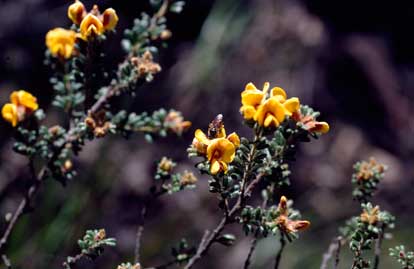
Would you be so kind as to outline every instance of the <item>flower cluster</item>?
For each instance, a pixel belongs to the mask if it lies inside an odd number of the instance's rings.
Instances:
[[[223,122],[223,117],[220,113],[210,124],[206,135],[202,130],[198,129],[195,132],[195,137],[193,140],[190,150],[194,150],[200,155],[206,157],[210,165],[210,172],[213,176],[221,172],[227,173],[228,169],[228,164],[234,160],[236,150],[240,143],[239,136],[234,132],[227,136],[226,133]]]
[[[277,127],[284,121],[287,116],[290,116],[299,109],[300,105],[299,99],[295,97],[287,99],[286,91],[279,87],[275,87],[269,90],[270,86],[269,82],[265,82],[262,90],[257,89],[253,83],[248,83],[241,95],[242,106],[240,110],[243,116],[247,120],[253,120],[261,126],[268,127]]]
[[[119,19],[114,9],[110,8],[107,9],[101,14],[97,5],[94,5],[91,11],[87,13],[84,4],[78,0],[75,0],[75,2],[69,6],[67,14],[70,20],[74,23],[76,31],[58,27],[51,30],[46,34],[46,45],[52,55],[53,56],[62,59],[68,59],[73,56],[76,50],[76,42],[78,38],[88,41],[91,40],[107,31],[111,31],[115,29]]]
[[[382,164],[377,162],[374,158],[370,158],[369,162],[365,161],[360,162],[362,163],[357,164],[355,168],[356,172],[356,178],[361,181],[364,180],[369,180],[375,176],[378,175],[383,174],[385,170],[385,166]]]
[[[76,0],[73,4],[69,6],[68,11],[68,16],[72,21],[75,25],[79,26],[80,36],[82,39],[87,40],[93,38],[102,34],[107,31],[111,31],[115,29],[119,19],[114,9],[110,8],[107,9],[101,14],[97,5],[94,5],[91,11],[87,13],[83,3],[78,0]]]
[[[197,178],[193,173],[186,170],[181,173],[173,173],[174,168],[178,165],[170,158],[164,156],[158,163],[156,173],[154,177],[155,180],[154,185],[152,188],[153,192],[160,194],[165,193],[173,194],[182,190],[190,188],[194,188],[197,182]],[[160,182],[160,184],[155,183]],[[156,185],[161,185],[159,187]]]
[[[375,225],[380,219],[379,215],[380,211],[379,205],[374,207],[372,207],[364,208],[362,214],[361,212],[360,218],[362,222],[367,223],[371,225]]]
[[[22,121],[28,116],[38,109],[38,105],[36,97],[29,93],[23,90],[18,90],[20,91],[15,91],[11,93],[10,98],[10,103],[5,104],[2,108],[2,117],[7,121],[12,124],[14,128],[18,123]]]
[[[365,161],[357,162],[354,166],[354,172],[352,176],[352,182],[354,186],[353,196],[358,200],[362,202],[367,202],[368,200],[373,194],[377,188],[378,183],[384,178],[384,174],[386,170],[386,166],[382,164],[377,162],[373,157],[369,161]]]

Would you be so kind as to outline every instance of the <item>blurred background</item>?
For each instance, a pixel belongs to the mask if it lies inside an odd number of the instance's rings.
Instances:
[[[166,154],[180,163],[176,171],[193,170],[194,160],[187,160],[186,149],[191,142],[195,128],[205,128],[216,114],[223,113],[227,131],[236,131],[243,136],[250,136],[249,129],[241,124],[240,108],[240,93],[250,80],[260,88],[265,81],[284,88],[290,96],[296,96],[322,113],[322,118],[331,124],[331,132],[320,139],[302,146],[292,167],[291,186],[283,190],[284,194],[295,200],[295,205],[312,224],[311,228],[302,234],[300,239],[288,245],[281,268],[319,268],[322,255],[344,221],[359,211],[351,196],[352,163],[373,156],[390,167],[374,201],[398,217],[393,239],[385,241],[384,250],[401,242],[414,249],[413,217],[414,133],[413,123],[414,81],[414,43],[412,24],[414,1],[375,1],[207,0],[189,0],[182,15],[168,15],[169,26],[173,34],[169,47],[161,51],[159,59],[164,70],[154,81],[139,90],[135,99],[126,103],[132,112],[152,111],[160,107],[179,109],[194,125],[182,138],[171,137],[149,144],[138,134],[127,141],[120,137],[109,137],[88,143],[74,164],[79,174],[66,188],[54,181],[46,182],[36,200],[34,213],[24,216],[14,232],[9,247],[9,254],[16,268],[59,268],[66,256],[78,253],[76,241],[86,229],[105,228],[108,235],[118,238],[118,247],[107,251],[95,264],[84,260],[75,268],[95,268],[110,269],[125,261],[132,261],[136,228],[142,203],[151,183],[156,161]],[[49,116],[45,124],[51,125],[59,122],[60,112],[50,106],[53,92],[48,80],[51,71],[43,65],[45,33],[51,28],[70,26],[65,12],[71,1],[55,0],[0,0],[0,104],[6,103],[10,91],[22,88],[34,93]],[[170,248],[183,237],[187,237],[190,243],[197,243],[205,229],[211,229],[218,221],[217,199],[207,191],[207,178],[200,177],[197,189],[162,198],[150,208],[143,240],[143,266],[157,265],[169,260]],[[0,147],[0,211],[2,215],[15,209],[28,184],[27,160],[12,151],[12,128],[1,120]],[[101,8],[114,7],[119,15],[118,35],[110,37],[106,45],[108,69],[114,68],[123,57],[119,43],[123,32],[142,11],[150,11],[147,1],[98,1]],[[239,226],[228,229],[237,235],[239,243],[232,247],[214,246],[208,256],[195,268],[240,268],[247,254],[250,239],[244,236]],[[276,238],[270,237],[260,242],[253,259],[253,268],[271,268],[279,244]],[[387,258],[386,253],[381,268],[397,268],[397,264]],[[350,253],[345,250],[341,268],[348,268]],[[94,1],[83,1],[89,10]]]

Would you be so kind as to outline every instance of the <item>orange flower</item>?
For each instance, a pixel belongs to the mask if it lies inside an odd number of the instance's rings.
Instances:
[[[63,59],[67,59],[71,57],[73,53],[75,47],[76,37],[76,32],[71,30],[67,30],[62,28],[54,28],[47,33],[46,38],[46,45],[48,49],[53,56],[62,58]]]
[[[279,214],[279,215],[273,222],[269,223],[271,226],[275,225],[282,231],[286,233],[295,233],[306,229],[310,226],[310,222],[305,220],[293,220],[289,218],[289,209],[287,203],[287,198],[284,196],[282,196],[279,203],[277,210]]]
[[[86,10],[83,4],[83,3],[78,0],[75,0],[75,2],[69,6],[68,11],[68,15],[69,19],[71,19],[74,24],[79,25],[82,21],[86,14]]]
[[[316,121],[316,120],[313,116],[309,115],[307,116],[303,116],[301,112],[299,110],[295,112],[294,112],[292,116],[293,119],[298,122],[302,123],[303,128],[308,131],[312,133],[319,133],[324,134],[328,132],[329,132],[330,127],[328,123],[326,122],[322,122]]]
[[[113,8],[109,8],[105,10],[102,16],[102,20],[103,26],[106,31],[110,31],[114,29],[116,26],[119,20],[118,16],[117,16],[116,12]]]
[[[10,95],[10,99],[11,103],[5,104],[2,109],[2,117],[7,121],[11,123],[14,128],[19,122],[24,120],[26,116],[32,113],[38,109],[37,99],[31,94],[23,90],[18,90],[20,91],[15,91]]]
[[[100,35],[105,31],[104,27],[102,23],[97,16],[93,15],[94,14],[89,13],[82,21],[80,25],[80,31],[82,39],[87,40],[88,40],[88,38],[94,37]]]
[[[379,206],[375,206],[375,207],[369,210],[364,209],[360,216],[362,222],[364,222],[372,225],[376,224],[379,220],[379,214],[380,210]]]

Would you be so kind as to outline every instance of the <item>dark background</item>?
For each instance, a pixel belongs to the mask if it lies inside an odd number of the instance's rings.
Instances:
[[[123,261],[132,261],[138,213],[149,186],[154,169],[154,161],[166,155],[179,161],[178,171],[189,169],[195,172],[193,160],[187,160],[186,148],[191,141],[195,128],[204,128],[217,113],[224,113],[226,129],[249,137],[249,129],[242,125],[239,113],[240,93],[250,80],[260,87],[266,81],[284,88],[290,96],[296,96],[322,113],[322,118],[331,124],[331,132],[320,139],[302,147],[293,166],[292,185],[283,191],[312,223],[311,228],[302,234],[299,240],[288,246],[281,268],[319,268],[322,254],[342,223],[350,216],[358,213],[358,205],[352,201],[350,180],[353,162],[373,156],[388,165],[388,171],[374,202],[398,216],[394,238],[386,242],[384,248],[402,243],[413,249],[413,148],[414,48],[413,25],[414,5],[413,1],[315,1],[261,0],[251,1],[229,0],[189,0],[182,15],[168,15],[169,26],[173,34],[169,47],[161,52],[159,58],[163,71],[153,82],[139,89],[135,99],[124,103],[132,112],[152,111],[160,107],[179,109],[193,124],[193,128],[181,138],[167,138],[148,145],[139,134],[128,141],[118,137],[109,137],[88,144],[74,164],[80,175],[65,188],[55,181],[47,182],[36,200],[34,213],[24,217],[13,234],[9,249],[10,257],[17,268],[59,268],[65,256],[77,254],[76,240],[89,228],[106,228],[108,235],[118,238],[118,247],[107,251],[96,263],[83,262],[77,268],[114,268]],[[5,104],[11,91],[22,88],[34,93],[48,114],[46,125],[58,123],[63,114],[50,106],[53,91],[48,81],[51,72],[44,64],[44,37],[49,28],[70,26],[65,12],[71,1],[21,0],[1,0],[0,7],[0,102]],[[219,217],[215,197],[207,192],[207,178],[200,177],[197,189],[162,198],[150,208],[143,245],[143,266],[157,265],[169,259],[169,248],[183,236],[193,243],[198,242],[203,230],[215,226]],[[12,152],[12,128],[1,120],[0,147],[0,207],[3,214],[13,210],[27,187],[26,159]],[[114,7],[119,15],[118,35],[110,37],[106,44],[108,69],[114,68],[123,57],[119,44],[123,32],[141,12],[150,10],[146,1],[97,1],[101,8]],[[239,243],[231,248],[216,246],[197,268],[240,268],[247,253],[249,241],[236,226],[232,228],[239,238]],[[272,237],[261,241],[254,257],[254,268],[270,268],[278,246],[277,239]],[[398,268],[387,257],[381,268]],[[95,2],[83,1],[88,9]],[[348,263],[344,260],[341,268],[348,268]]]

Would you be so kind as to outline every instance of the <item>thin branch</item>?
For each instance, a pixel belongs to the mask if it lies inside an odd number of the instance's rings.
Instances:
[[[139,262],[140,258],[140,254],[141,240],[143,234],[144,228],[145,219],[147,211],[147,202],[145,202],[141,210],[140,215],[140,222],[138,226],[136,235],[135,252],[135,257],[134,259],[135,263]]]
[[[249,251],[244,264],[244,269],[248,269],[251,263],[251,259],[255,249],[257,245],[258,239],[259,238],[255,237],[251,240]]]
[[[254,237],[251,241],[249,251],[244,264],[244,269],[248,269],[251,263],[251,259],[254,252],[256,248],[258,242],[259,230],[257,229],[255,233]],[[265,199],[264,197],[261,207],[261,208],[265,209],[267,206],[268,201],[268,197],[267,195]]]
[[[2,258],[3,262],[5,265],[7,269],[12,269],[12,266],[10,261],[8,257],[4,254],[3,253]]]
[[[274,269],[278,269],[280,264],[282,254],[286,244],[286,240],[282,232],[280,235],[280,247],[276,256],[275,260],[275,264]]]
[[[43,180],[45,176],[46,170],[46,168],[42,168],[44,169],[41,169],[38,175],[33,175],[35,176],[35,180],[32,186],[30,186],[25,196],[21,201],[19,205],[15,211],[0,240],[0,253],[3,253],[4,248],[9,239],[10,235],[21,216],[24,214],[29,207],[31,199],[35,196],[39,189],[40,185]]]
[[[82,253],[79,254],[73,257],[68,257],[67,261],[66,261],[61,265],[65,268],[63,269],[69,269],[73,268],[70,266],[73,265],[77,263],[78,261],[84,257],[86,256]]]
[[[342,245],[342,237],[338,237],[337,244],[337,248],[335,252],[335,258],[334,267],[332,268],[336,269],[338,268],[340,260],[340,253]]]
[[[378,239],[376,239],[375,248],[375,256],[373,269],[378,269],[379,267],[381,252],[382,243],[384,236],[384,228],[382,227],[380,231]]]
[[[243,200],[245,197],[249,196],[254,188],[260,181],[264,174],[258,174],[254,180],[246,187],[244,195],[242,193],[239,197],[235,205],[231,209],[228,214],[223,217],[212,233],[209,234],[205,240],[202,240],[197,249],[196,254],[192,257],[184,268],[185,269],[189,269],[193,267],[195,263],[203,257],[207,252],[211,246],[216,240],[220,235],[224,228],[230,221],[238,211],[242,208]]]
[[[140,252],[142,237],[144,231],[145,219],[147,214],[147,210],[150,203],[152,201],[160,196],[165,193],[166,193],[166,189],[161,189],[160,191],[153,193],[151,193],[151,196],[146,198],[144,203],[141,209],[140,214],[139,224],[137,230],[135,244],[135,250],[134,254],[135,258],[134,259],[135,263],[138,263],[140,260]]]
[[[323,256],[322,262],[320,268],[321,269],[328,269],[328,262],[335,256],[334,267],[332,268],[337,269],[339,263],[339,259],[341,246],[342,237],[341,236],[337,236],[339,237],[334,238],[329,246],[328,250],[327,251]]]

